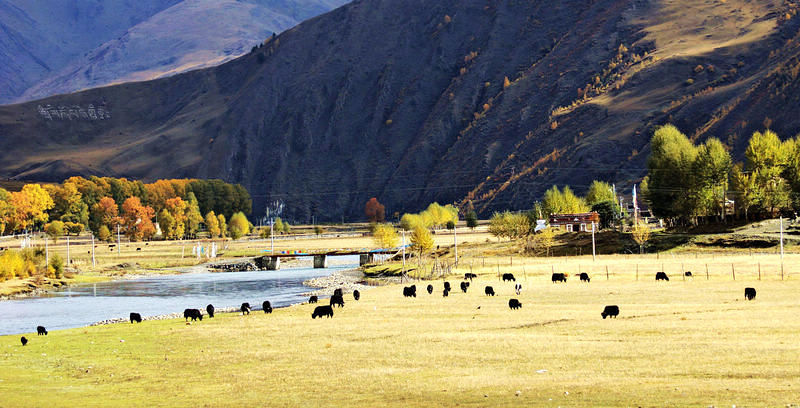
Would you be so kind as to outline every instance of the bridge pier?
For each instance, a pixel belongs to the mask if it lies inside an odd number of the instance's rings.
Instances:
[[[254,259],[256,266],[261,270],[280,270],[280,258],[272,256],[261,256],[263,257],[258,257]]]
[[[313,265],[315,269],[327,268],[327,255],[314,255],[313,260]]]
[[[360,257],[359,266],[365,266],[363,265],[374,263],[375,258],[374,254],[370,253],[371,254],[360,254]]]

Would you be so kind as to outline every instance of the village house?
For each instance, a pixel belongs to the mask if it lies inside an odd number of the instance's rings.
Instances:
[[[566,214],[552,214],[550,217],[549,223],[551,227],[561,229],[570,232],[591,232],[593,228],[593,225],[599,225],[600,217],[597,212],[587,212],[589,213]]]

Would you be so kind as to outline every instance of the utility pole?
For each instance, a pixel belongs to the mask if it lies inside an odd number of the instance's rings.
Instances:
[[[117,228],[117,240],[118,256],[121,255],[121,250],[120,231],[120,226],[118,223]]]
[[[49,265],[49,249],[47,237],[45,237],[46,255],[46,267],[50,266]]]
[[[780,254],[781,264],[783,265],[784,252],[783,233],[783,219],[781,215],[780,220]]]
[[[95,253],[94,236],[95,235],[91,234],[92,244],[92,264],[94,268],[96,266]]]
[[[71,265],[70,264],[70,239],[68,234],[67,236],[67,266]]]
[[[274,220],[272,218],[270,221],[270,229],[271,249],[271,254],[274,255],[274,227],[273,229],[274,224]]]
[[[456,227],[454,225],[453,231],[454,235],[454,239],[455,259],[455,264],[457,267],[458,263],[458,253],[457,240]]]
[[[406,250],[405,235],[405,231],[403,228],[402,233],[402,247],[403,267],[403,276],[405,276],[406,266]]]
[[[595,235],[595,230],[596,230],[594,221],[592,221],[592,246],[593,262],[596,261],[596,254]]]

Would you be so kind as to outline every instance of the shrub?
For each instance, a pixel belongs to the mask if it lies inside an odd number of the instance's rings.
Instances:
[[[59,279],[63,276],[64,268],[64,262],[62,258],[56,253],[50,260],[50,264],[48,270],[48,271],[52,270],[52,276]]]
[[[694,79],[690,78],[686,80],[685,83],[686,86],[689,86],[694,84]]]

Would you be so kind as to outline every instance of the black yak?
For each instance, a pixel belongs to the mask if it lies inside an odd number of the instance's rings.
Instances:
[[[618,316],[619,312],[619,307],[616,305],[606,305],[601,315],[604,320],[607,317],[611,317],[615,318]]]
[[[251,307],[249,303],[247,302],[241,304],[240,311],[244,314],[250,315]]]
[[[566,283],[567,281],[566,275],[563,273],[553,273],[551,277],[552,282],[554,283],[558,282],[562,282]]]
[[[469,286],[469,282],[462,282],[460,283],[460,287],[462,291],[462,292],[467,293],[467,291]]]
[[[432,294],[433,290],[434,289],[432,284],[428,284],[427,287],[427,292],[430,294]]]
[[[449,291],[453,290],[452,289],[451,286],[449,282],[445,281],[444,284],[444,288]]]
[[[744,293],[746,300],[753,300],[756,296],[756,289],[751,287],[746,287]]]
[[[465,273],[464,278],[466,280],[472,280],[473,278],[477,278],[477,275],[473,273]]]
[[[411,285],[411,286],[403,288],[403,295],[406,297],[416,297],[416,287],[415,285]]]
[[[212,304],[208,304],[210,305],[207,305],[206,310],[208,314],[209,318],[213,318],[215,309],[213,305]]]
[[[691,271],[686,271],[685,273],[684,271],[684,276],[686,277],[693,278],[693,275]]]
[[[450,292],[446,287],[443,291],[443,297],[447,297],[449,296],[449,292]]]
[[[318,296],[314,295],[315,296],[310,296],[308,303],[310,304],[319,302],[318,301]]]
[[[185,309],[184,312],[184,316],[186,321],[190,318],[194,321],[198,320],[202,321],[203,317],[201,313],[198,309]]]
[[[669,278],[665,272],[657,272],[655,278],[656,281],[662,280],[667,281],[669,281]]]
[[[516,283],[518,284],[515,284],[515,293],[518,295],[520,295],[522,289],[522,285],[520,283]]]
[[[489,286],[486,286],[485,289],[485,294],[488,296],[495,296],[495,291],[494,293],[493,287]]]
[[[354,290],[353,293],[353,297],[355,301],[358,301],[360,298],[360,292],[358,290]]]
[[[521,308],[522,306],[518,299],[512,299],[514,298],[510,299],[509,300],[508,304],[510,309],[515,310]]]
[[[502,279],[504,282],[507,281],[517,281],[512,273],[506,273],[502,275]]]
[[[27,338],[23,336],[22,336],[20,340],[21,340],[22,346],[25,346],[28,342]]]
[[[334,290],[333,296],[343,296],[343,292],[342,288],[338,288]]]
[[[341,307],[344,307],[344,303],[343,296],[339,295],[333,295],[330,299],[329,303],[331,307],[337,305]]]
[[[37,335],[47,335],[48,333],[44,326],[37,326]]]
[[[262,304],[262,310],[263,310],[265,314],[270,313],[272,313],[273,310],[271,305],[269,301],[264,301]]]
[[[138,313],[131,312],[129,317],[130,319],[131,324],[133,324],[135,322],[140,323],[142,322],[142,318],[140,314]]]
[[[588,273],[583,272],[579,275],[581,283],[582,282],[586,282],[588,283],[590,282],[590,278],[588,274]]]
[[[312,319],[315,319],[317,317],[323,318],[321,317],[325,316],[332,318],[333,316],[333,308],[330,306],[317,306],[314,310],[312,314]]]

